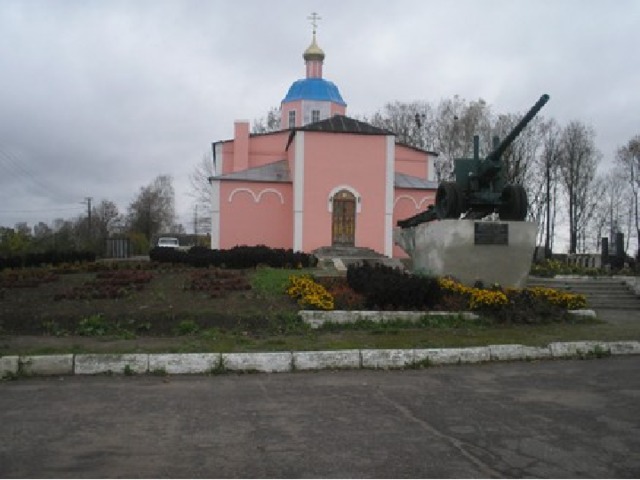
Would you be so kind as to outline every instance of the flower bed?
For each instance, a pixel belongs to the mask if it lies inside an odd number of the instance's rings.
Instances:
[[[217,268],[200,270],[191,273],[189,279],[184,288],[186,290],[208,292],[211,298],[220,298],[224,296],[229,292],[233,291],[250,290],[251,286],[245,275],[237,271],[224,270]]]
[[[6,270],[0,273],[0,288],[34,288],[44,283],[50,283],[58,280],[58,276],[50,271],[41,269],[22,269],[20,270]]]
[[[514,289],[510,288],[504,289],[496,284],[490,288],[469,287],[449,278],[434,278],[412,275],[385,267],[350,266],[347,278],[314,279],[308,275],[291,277],[285,293],[296,299],[302,308],[317,310],[340,310],[351,311],[364,310],[397,311],[401,310],[422,312],[443,311],[455,312],[468,311],[476,312],[498,323],[541,323],[568,319],[567,311],[586,308],[586,298],[582,295],[545,288]]]
[[[143,289],[145,284],[149,283],[153,277],[152,273],[147,271],[127,270],[119,270],[121,271],[101,272],[97,274],[95,280],[86,282],[82,285],[74,287],[67,291],[54,295],[54,300],[58,301],[63,300],[71,300],[110,299],[115,299],[124,297],[134,291],[139,291]]]

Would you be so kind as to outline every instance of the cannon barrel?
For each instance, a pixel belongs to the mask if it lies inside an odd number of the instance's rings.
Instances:
[[[487,157],[486,160],[493,162],[498,162],[504,152],[513,142],[516,138],[527,125],[536,115],[540,110],[548,101],[550,97],[544,93],[536,103],[510,132]]]

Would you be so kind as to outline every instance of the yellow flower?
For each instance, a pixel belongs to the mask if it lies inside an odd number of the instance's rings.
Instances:
[[[289,277],[289,284],[285,292],[291,297],[297,300],[299,305],[303,308],[315,308],[325,310],[334,310],[334,300],[332,295],[321,285],[317,283],[308,275],[293,275]]]
[[[527,290],[536,297],[543,299],[554,305],[571,310],[585,308],[587,304],[585,295],[569,293],[544,287],[532,287]]]
[[[474,288],[471,292],[471,298],[468,306],[473,310],[484,308],[500,307],[509,303],[507,296],[502,291],[492,290],[486,290]]]

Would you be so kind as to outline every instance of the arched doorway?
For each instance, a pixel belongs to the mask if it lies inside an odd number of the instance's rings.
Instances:
[[[355,246],[356,199],[355,196],[347,190],[341,190],[333,196],[332,205],[332,246]]]

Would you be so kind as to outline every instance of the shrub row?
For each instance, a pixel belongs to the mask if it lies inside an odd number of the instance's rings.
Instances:
[[[152,261],[160,262],[189,264],[195,267],[205,268],[213,266],[238,269],[249,268],[254,268],[259,265],[264,265],[276,268],[305,268],[315,266],[316,260],[314,256],[300,252],[295,252],[290,249],[275,249],[264,246],[239,246],[226,250],[214,250],[204,247],[192,247],[188,252],[164,247],[154,247],[149,254]]]
[[[96,253],[88,251],[56,251],[53,250],[40,253],[29,253],[24,255],[14,256],[0,256],[0,270],[11,268],[23,268],[36,267],[44,265],[57,265],[65,263],[88,262],[94,262],[96,258]]]
[[[417,276],[379,264],[372,266],[366,263],[361,265],[352,265],[348,267],[347,278],[349,285],[354,291],[363,295],[365,307],[369,309],[394,310],[419,310],[430,309],[439,304],[442,298],[441,288],[436,278],[430,277]]]

